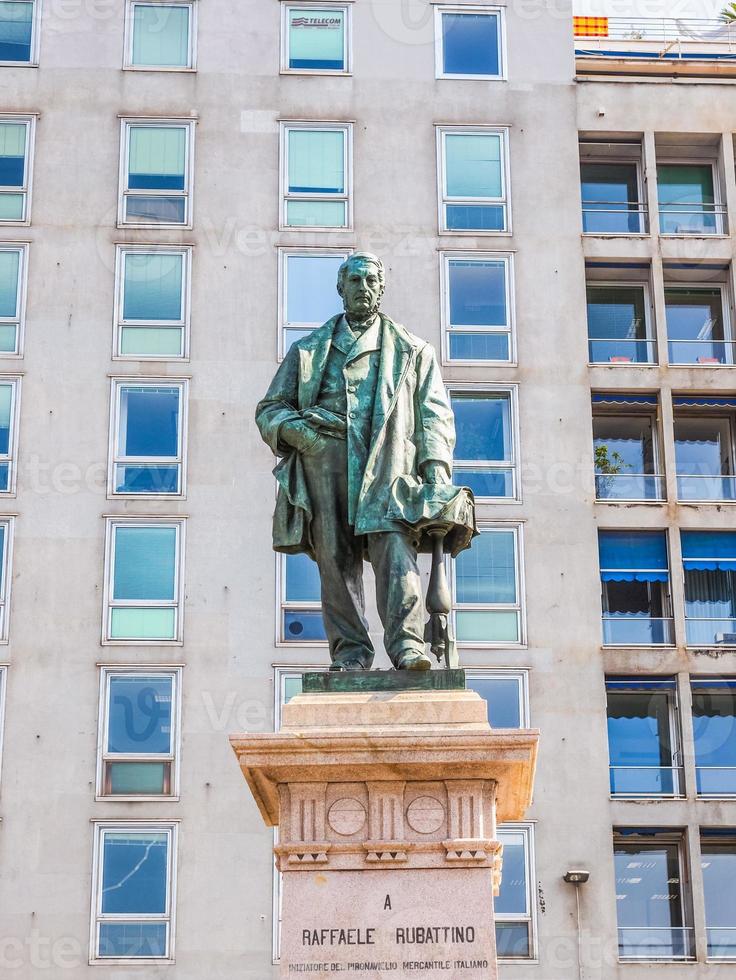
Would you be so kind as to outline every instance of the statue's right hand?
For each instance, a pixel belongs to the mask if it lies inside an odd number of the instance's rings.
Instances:
[[[279,431],[279,439],[301,453],[308,455],[315,449],[316,444],[320,439],[320,433],[312,426],[299,418],[283,423]]]

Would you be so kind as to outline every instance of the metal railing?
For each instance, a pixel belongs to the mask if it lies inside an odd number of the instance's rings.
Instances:
[[[638,201],[620,201],[582,200],[583,230],[585,234],[645,234],[648,230],[648,212],[647,205]]]
[[[630,363],[639,364],[655,364],[657,360],[656,342],[652,339],[620,338],[589,338],[589,357],[591,363],[600,364]]]
[[[618,927],[619,955],[621,959],[693,959],[693,931],[691,927]]]
[[[681,795],[683,783],[683,770],[675,766],[666,767],[644,766],[610,766],[610,790],[612,796],[635,797],[654,797],[667,796],[672,797]]]
[[[696,765],[696,781],[697,795],[702,796],[717,797],[736,796],[736,767],[716,766],[704,766]]]
[[[701,475],[677,474],[678,500],[685,501],[709,501],[713,500],[726,501],[736,501],[736,476],[722,475]]]
[[[605,645],[629,646],[670,645],[674,643],[674,619],[670,617],[651,617],[644,615],[630,614],[632,615],[603,615],[602,619],[603,633],[603,641]]]
[[[733,364],[736,345],[733,341],[721,340],[700,339],[685,340],[678,339],[668,341],[670,363],[674,365],[682,364],[709,366],[721,364]]]
[[[654,474],[605,474],[597,473],[596,478],[596,499],[601,500],[653,500],[660,501],[665,499],[663,475]]]
[[[736,56],[736,25],[717,19],[683,18],[639,18],[609,17],[605,28],[594,34],[584,33],[583,18],[576,19],[576,53],[584,55],[607,54],[613,50],[618,54],[626,52],[638,57],[646,57],[664,60],[726,56]]]
[[[717,643],[718,634],[732,635],[736,634],[736,619],[728,618],[686,617],[686,629],[687,645],[692,646],[705,646],[710,647],[717,646],[732,647],[734,643]]]
[[[732,959],[736,960],[736,926],[732,927],[708,927],[707,931],[708,957],[715,959]]]
[[[660,224],[660,233],[666,235],[720,235],[724,233],[727,213],[727,205],[720,203],[706,203],[693,205],[669,203],[661,203],[659,208]]]

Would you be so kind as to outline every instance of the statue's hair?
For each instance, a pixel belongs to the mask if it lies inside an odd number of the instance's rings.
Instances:
[[[378,277],[382,289],[385,284],[385,269],[382,260],[374,254],[366,251],[358,251],[353,253],[343,262],[339,268],[337,281],[338,291],[340,291],[351,262],[358,260],[376,265]]]

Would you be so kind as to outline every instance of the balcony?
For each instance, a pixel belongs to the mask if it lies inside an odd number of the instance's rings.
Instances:
[[[716,19],[678,18],[576,17],[574,22],[576,65],[578,74],[625,74],[671,76],[693,76],[712,75],[736,77],[736,24],[728,24]]]
[[[636,766],[610,766],[610,787],[611,795],[630,798],[675,797],[681,795],[681,788],[684,784],[682,769],[674,767]]]
[[[655,617],[631,613],[618,615],[602,615],[603,645],[630,646],[674,645],[674,619],[667,617]]]

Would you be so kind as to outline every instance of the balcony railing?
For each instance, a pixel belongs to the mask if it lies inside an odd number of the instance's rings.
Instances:
[[[621,338],[589,338],[589,357],[591,363],[602,364],[655,364],[657,361],[656,344],[654,340]]]
[[[736,960],[736,926],[730,927],[707,927],[708,957],[715,959],[732,959]]]
[[[736,345],[733,341],[721,340],[694,340],[670,340],[668,343],[670,363],[674,365],[691,365],[710,366],[734,363],[734,349]]]
[[[717,619],[713,618],[689,617],[686,620],[686,628],[687,642],[689,646],[706,646],[710,647],[717,646],[731,647],[736,646],[736,640],[730,642],[730,637],[736,637],[736,619],[723,618]]]
[[[621,959],[669,960],[678,959],[691,959],[693,955],[693,946],[692,927],[618,927],[619,955]]]
[[[684,204],[662,204],[659,211],[660,219],[660,233],[667,235],[719,235],[724,233],[727,206],[723,204],[704,204],[688,206]]]
[[[659,501],[664,500],[664,479],[661,475],[647,474],[596,474],[596,498],[600,500],[628,500]]]
[[[622,202],[616,201],[582,200],[583,230],[585,234],[645,234],[648,230],[648,215],[646,205],[637,201]]]
[[[736,501],[736,476],[722,475],[685,475],[677,474],[678,499],[682,501]]]
[[[593,18],[575,17],[574,22],[576,55],[586,57],[621,57],[660,61],[717,60],[736,59],[736,26],[716,19],[684,18],[637,18],[619,17]]]
[[[603,634],[603,641],[605,645],[643,646],[656,645],[672,645],[674,641],[674,618],[662,618],[633,614],[607,615],[602,616]]]
[[[736,767],[698,766],[696,768],[696,780],[697,792],[698,796],[723,797],[736,796]]]
[[[610,783],[611,795],[627,797],[658,797],[667,796],[671,797],[681,795],[681,788],[683,784],[683,770],[675,766],[667,767],[639,766],[610,766]]]

